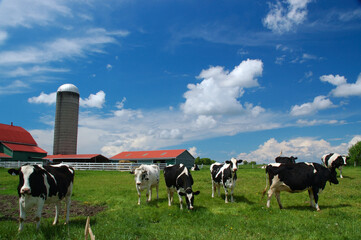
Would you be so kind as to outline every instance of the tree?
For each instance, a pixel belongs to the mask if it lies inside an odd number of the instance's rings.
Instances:
[[[199,165],[203,164],[206,165],[212,165],[210,164],[215,163],[215,161],[210,159],[211,158],[203,158],[197,157],[195,160],[195,164]]]
[[[349,148],[349,154],[348,152],[349,159],[347,160],[347,164],[350,165],[355,165],[353,166],[360,165],[361,163],[361,141],[358,142]]]
[[[243,163],[245,165],[249,164],[248,163],[248,161],[244,160]]]

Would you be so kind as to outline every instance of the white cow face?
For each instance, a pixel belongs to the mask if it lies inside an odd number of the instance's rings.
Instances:
[[[199,191],[194,192],[190,189],[191,188],[187,189],[185,193],[179,192],[179,195],[184,196],[185,196],[187,207],[189,210],[193,210],[194,206],[194,196],[199,194],[201,192]]]
[[[147,171],[143,169],[137,168],[137,170],[136,168],[134,172],[135,176],[135,179],[136,185],[141,185],[142,182],[149,180],[148,172]]]
[[[226,163],[231,165],[232,172],[236,172],[238,168],[238,163],[240,163],[244,160],[237,160],[236,158],[232,158],[230,161],[226,161]]]

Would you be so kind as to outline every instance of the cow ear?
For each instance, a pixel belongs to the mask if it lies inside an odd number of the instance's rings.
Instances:
[[[181,196],[185,196],[186,194],[182,192],[177,193]]]
[[[129,172],[130,174],[134,174],[134,170]]]
[[[198,195],[200,192],[201,191],[197,191],[192,193],[195,195]]]
[[[237,160],[237,163],[242,163],[244,161],[242,160]]]
[[[232,161],[226,160],[225,163],[230,164],[231,162]]]
[[[10,175],[19,175],[19,170],[15,169],[9,169],[8,172]]]

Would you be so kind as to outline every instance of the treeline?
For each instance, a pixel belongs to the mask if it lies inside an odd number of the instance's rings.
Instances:
[[[205,165],[210,165],[216,162],[216,161],[209,158],[203,158],[197,157],[195,160],[195,164],[200,165],[204,164]],[[256,165],[256,162],[254,161],[249,162],[245,160],[241,163],[245,165],[251,164],[249,165]]]

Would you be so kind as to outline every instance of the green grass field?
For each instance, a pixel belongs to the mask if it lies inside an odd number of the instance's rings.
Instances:
[[[168,208],[166,189],[162,172],[160,185],[159,200],[155,199],[156,195],[154,190],[152,202],[146,204],[144,191],[140,206],[137,205],[137,197],[133,175],[126,172],[104,171],[80,171],[76,172],[72,199],[88,205],[107,205],[106,210],[91,218],[91,227],[97,239],[248,239],[361,239],[361,168],[346,167],[343,171],[344,179],[340,179],[339,185],[332,185],[328,183],[324,191],[320,194],[319,203],[321,211],[317,212],[307,204],[309,200],[307,192],[291,194],[285,192],[281,193],[281,199],[285,209],[280,210],[274,196],[269,209],[265,208],[266,198],[261,201],[261,193],[265,186],[265,173],[264,169],[241,166],[237,173],[238,177],[237,186],[235,190],[235,203],[224,204],[224,192],[222,188],[222,198],[216,197],[211,199],[211,182],[209,168],[205,167],[200,171],[192,173],[195,183],[192,189],[202,191],[195,199],[195,210],[191,211],[179,209],[178,197],[174,199],[174,204]],[[53,217],[42,220],[40,230],[36,231],[34,222],[26,223],[23,232],[17,233],[18,223],[13,220],[4,219],[0,208],[0,239],[84,239],[84,231],[86,216],[71,216],[69,226],[63,226],[64,218],[60,219],[60,225],[52,226]],[[18,177],[10,176],[5,169],[0,169],[0,195],[16,195],[16,189],[18,182]],[[18,219],[18,213],[14,217]]]

